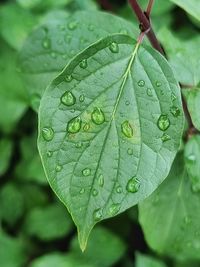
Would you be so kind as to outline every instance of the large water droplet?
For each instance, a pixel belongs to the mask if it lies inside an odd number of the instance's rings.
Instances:
[[[83,59],[80,63],[79,65],[82,69],[86,69],[88,65],[87,64],[87,59]]]
[[[104,183],[104,178],[102,174],[100,174],[98,178],[98,183],[100,187],[103,187]]]
[[[86,168],[82,170],[83,177],[84,176],[89,176],[91,173],[91,169],[90,168]]]
[[[85,95],[83,93],[81,96],[80,94],[79,100],[80,102],[84,102],[85,98]]]
[[[179,108],[175,106],[172,106],[170,109],[171,114],[175,117],[178,117],[180,114],[181,113]]]
[[[113,53],[118,53],[119,51],[119,46],[116,42],[112,42],[109,47],[110,51]]]
[[[143,87],[145,86],[145,81],[143,80],[139,80],[138,82],[138,86]]]
[[[161,138],[162,141],[165,142],[171,139],[171,138],[168,134],[164,133],[163,134]]]
[[[130,138],[133,136],[133,131],[132,127],[128,121],[124,121],[121,126],[122,133],[127,137]]]
[[[128,182],[126,187],[127,191],[131,193],[135,193],[138,192],[138,191],[140,187],[140,182],[136,177],[132,177],[134,178],[131,178]]]
[[[72,75],[67,75],[65,78],[66,82],[71,82],[73,78]]]
[[[92,120],[95,124],[99,125],[105,122],[105,117],[103,112],[100,108],[96,107],[96,109],[95,107],[91,115]]]
[[[102,216],[103,216],[102,211],[102,209],[96,209],[93,214],[93,217],[95,221],[97,221],[101,220]]]
[[[97,196],[98,195],[98,191],[95,189],[92,190],[92,195],[95,196]]]
[[[67,26],[68,26],[68,29],[73,31],[74,30],[76,29],[78,25],[77,21],[73,21],[69,22]]]
[[[61,98],[61,103],[67,106],[71,106],[75,104],[76,100],[75,96],[70,92],[68,91],[64,93]]]
[[[74,118],[68,122],[67,129],[68,132],[71,133],[76,133],[80,131],[82,123],[82,121],[80,117],[76,117]]]
[[[109,214],[112,216],[116,215],[119,211],[121,207],[120,204],[116,203],[118,204],[112,204],[109,209]]]
[[[168,129],[170,125],[170,121],[167,115],[161,115],[158,120],[157,123],[158,128],[163,131],[167,130]]]
[[[51,45],[51,43],[50,39],[46,38],[44,39],[42,44],[45,49],[50,49]]]
[[[53,139],[54,135],[54,130],[52,128],[48,127],[44,127],[42,130],[42,134],[43,138],[47,141],[51,141]]]

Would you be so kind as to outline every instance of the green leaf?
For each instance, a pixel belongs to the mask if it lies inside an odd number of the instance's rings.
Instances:
[[[136,253],[136,267],[166,267],[166,265],[161,261],[148,255],[140,254],[141,253]]]
[[[192,188],[194,192],[200,192],[200,135],[196,135],[192,137],[191,137],[187,143],[185,147],[184,153],[185,161],[186,168],[192,184]]]
[[[81,12],[77,12],[67,19],[63,18],[48,22],[33,32],[26,41],[20,55],[20,63],[26,86],[30,95],[32,107],[36,110],[38,109],[41,96],[48,85],[62,70],[72,57],[73,57],[78,53],[89,45],[102,37],[104,37],[110,33],[116,33],[124,31],[131,35],[136,36],[133,25],[118,17],[105,13],[96,11],[90,12],[83,11]]]
[[[1,230],[0,231],[0,265],[3,267],[19,267],[24,266],[24,262],[25,262],[27,257],[25,251],[25,246],[22,240],[17,238],[13,238],[7,235]]]
[[[9,3],[0,7],[0,34],[11,47],[18,50],[21,48],[23,43],[25,39],[32,29],[37,23],[37,21],[36,16],[35,16],[14,3]]]
[[[183,128],[183,117],[180,93],[180,89],[166,60],[157,52],[150,48],[138,47],[131,38],[125,35],[116,35],[107,37],[92,45],[73,59],[47,89],[41,102],[39,117],[39,137],[38,144],[41,157],[50,185],[62,201],[68,208],[78,228],[80,245],[84,250],[90,231],[97,222],[106,218],[112,217],[136,204],[154,191],[167,175],[179,146]],[[177,111],[171,114],[172,107]]]
[[[161,1],[155,1],[154,5],[153,6],[151,15],[154,16],[158,16],[162,14],[164,15],[168,12],[171,11],[171,10],[174,6],[174,4],[169,1],[163,0],[159,0]],[[146,10],[148,2],[147,0],[138,0],[138,2],[144,11],[145,10]]]
[[[179,6],[180,8],[184,9],[184,10],[195,18],[200,21],[200,1],[198,0],[169,0]]]
[[[81,1],[83,0],[73,0],[71,4],[68,8],[72,10],[73,11],[85,10],[89,10],[93,12],[93,11],[98,9],[98,7],[97,3],[93,0]]]
[[[197,52],[200,46],[200,36],[190,38],[189,42],[188,40],[184,40],[184,45],[183,40],[179,39],[176,35],[171,33],[166,27],[159,32],[158,37],[162,43],[169,58],[169,62],[173,69],[175,74],[175,76],[180,83],[191,86],[191,87],[196,86],[200,81],[200,68],[199,59],[197,55]]]
[[[199,110],[200,104],[200,88],[190,88],[192,89],[183,90],[183,93],[185,97],[187,104],[188,109],[190,113],[192,121],[195,127],[200,131],[200,114]]]
[[[139,219],[141,224],[147,241],[150,247],[159,253],[162,254],[183,260],[200,259],[199,248],[200,248],[199,215],[198,211],[200,208],[200,194],[192,191],[192,187],[191,180],[189,179],[182,154],[176,158],[171,171],[168,177],[158,189],[147,199],[143,203],[139,205]]]
[[[45,185],[46,183],[47,185],[47,180],[44,172],[40,157],[39,156],[37,148],[36,136],[34,134],[34,136],[23,138],[20,145],[21,147],[21,152],[22,158],[18,165],[17,164],[16,172],[15,172],[17,177],[21,180],[25,181],[30,182],[30,181]]]
[[[6,138],[2,138],[1,140],[0,138],[0,176],[4,174],[6,171],[9,165],[12,153],[13,145],[12,141],[10,139]]]
[[[73,1],[71,0],[56,0],[58,1],[50,0],[44,0],[46,1],[40,0],[17,0],[17,1],[23,8],[30,9],[45,10],[62,8],[63,7],[71,2]]]
[[[16,53],[11,49],[0,39],[0,71],[1,90],[0,93],[0,130],[7,133],[12,131],[15,127],[19,119],[21,118],[25,111],[27,106],[27,96],[16,68]]]
[[[0,219],[2,220],[11,226],[12,226],[22,217],[24,210],[24,201],[23,196],[20,192],[19,188],[15,185],[11,183],[9,183],[7,184],[1,188],[0,195]]]
[[[95,228],[91,236],[91,238],[86,251],[82,254],[80,251],[79,245],[76,237],[72,241],[71,247],[72,255],[74,255],[74,258],[79,259],[85,262],[94,266],[100,266],[105,267],[114,266],[112,265],[121,259],[125,252],[125,244],[116,236],[113,233],[106,229],[101,227],[96,227],[98,228]]]
[[[51,205],[43,207],[38,207],[31,210],[30,211],[26,218],[25,224],[24,226],[25,232],[29,235],[34,236],[41,240],[46,241],[48,241],[60,238],[64,236],[70,232],[72,224],[71,220],[65,209],[61,204],[57,203]]]

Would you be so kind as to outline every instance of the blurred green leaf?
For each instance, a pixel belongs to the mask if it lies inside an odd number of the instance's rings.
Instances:
[[[48,10],[52,9],[61,8],[73,1],[74,0],[44,0],[17,0],[18,4],[22,6],[23,8],[28,9],[44,10]]]
[[[139,219],[149,246],[154,250],[160,254],[183,260],[191,260],[200,259],[199,248],[200,250],[200,230],[199,226],[200,216],[198,212],[200,208],[200,193],[192,191],[191,182],[188,176],[186,168],[184,164],[183,155],[179,154],[175,161],[168,177],[154,193],[142,203],[139,206]]]
[[[86,0],[88,1],[80,0],[73,0],[69,6],[69,10],[70,9],[73,11],[89,10],[92,12],[93,12],[93,11],[98,9],[98,7],[97,3],[93,0]]]
[[[158,0],[160,1],[156,0],[158,1],[155,0],[153,6],[151,14],[153,16],[165,15],[167,12],[171,11],[174,6],[174,4],[172,2],[164,0]],[[144,11],[146,10],[148,4],[148,0],[138,0],[139,5],[140,4]]]
[[[162,261],[152,257],[152,256],[142,254],[137,252],[136,255],[136,265],[134,266],[139,267],[166,267],[166,264],[162,262]]]
[[[0,176],[4,174],[6,171],[9,165],[12,153],[13,145],[12,141],[10,139],[6,138],[2,138],[1,140],[0,138]]]
[[[72,222],[70,217],[63,205],[57,202],[56,203],[43,207],[38,207],[31,210],[30,211],[26,218],[25,224],[24,226],[25,232],[29,235],[34,236],[41,240],[45,241],[49,241],[51,240],[60,238],[66,235],[71,231],[72,227]]]
[[[200,131],[200,88],[193,88],[189,89],[183,90],[183,94],[185,97],[187,104],[188,109],[190,113],[192,121],[195,127]]]

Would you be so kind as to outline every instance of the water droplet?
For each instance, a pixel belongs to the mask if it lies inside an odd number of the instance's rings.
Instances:
[[[130,138],[133,136],[133,131],[132,127],[128,121],[124,121],[121,126],[122,133],[127,137]]]
[[[162,83],[158,81],[156,81],[156,86],[159,87],[163,84]]]
[[[101,220],[102,216],[103,216],[102,211],[102,209],[96,209],[94,212],[93,217],[95,221],[97,221]]]
[[[122,193],[122,187],[120,186],[119,185],[116,189],[117,194],[118,193]]]
[[[118,53],[119,51],[119,46],[116,42],[112,42],[109,47],[110,51],[113,53]]]
[[[164,133],[163,134],[161,138],[162,141],[165,142],[169,140],[171,140],[171,138],[168,134]]]
[[[171,95],[171,100],[174,101],[175,101],[177,97],[176,96],[173,92]]]
[[[90,24],[88,27],[89,31],[94,31],[95,28],[93,24]]]
[[[120,32],[122,34],[128,34],[128,31],[125,29],[121,29]]]
[[[42,130],[42,134],[43,138],[47,141],[51,141],[53,139],[54,135],[54,130],[52,128],[48,127],[44,127]]]
[[[82,171],[83,176],[89,176],[91,174],[91,170],[92,169],[86,168],[83,170]]]
[[[153,96],[153,92],[151,88],[147,88],[147,95],[151,97]]]
[[[190,163],[194,163],[196,160],[196,156],[193,154],[191,154],[187,156],[187,161],[192,162]]]
[[[52,58],[56,58],[56,53],[55,52],[51,52],[51,56]]]
[[[131,104],[129,103],[131,102],[127,101],[125,103],[127,106]]]
[[[62,170],[62,166],[61,165],[57,165],[55,169],[57,171],[55,172],[60,172]]]
[[[132,178],[131,178],[128,182],[126,187],[127,191],[131,193],[135,193],[138,192],[139,188],[140,188],[140,184],[139,180],[135,177],[134,177]]]
[[[85,98],[85,95],[83,93],[81,96],[80,94],[79,100],[80,102],[84,102]]]
[[[143,87],[145,86],[145,81],[143,80],[139,80],[138,82],[138,86]]]
[[[75,146],[77,148],[81,148],[83,145],[84,144],[80,141],[76,143]]]
[[[128,148],[127,152],[129,156],[130,155],[133,155],[133,149],[132,148]]]
[[[67,26],[68,26],[68,29],[73,31],[74,30],[76,29],[78,24],[77,21],[73,21],[69,22]]]
[[[85,193],[85,189],[83,187],[79,192],[80,194],[84,194]]]
[[[121,207],[120,204],[112,204],[109,209],[109,214],[112,216],[116,215],[119,211]]]
[[[67,75],[65,78],[65,79],[67,82],[71,82],[72,80],[72,75]]]
[[[47,153],[47,157],[50,157],[48,158],[52,157],[53,153],[52,151],[48,151]]]
[[[175,117],[178,117],[180,114],[181,113],[179,108],[175,106],[172,106],[170,109],[171,114]]]
[[[167,115],[161,115],[158,120],[157,123],[158,128],[163,131],[167,130],[168,129],[170,125],[170,121]]]
[[[103,187],[104,183],[104,178],[102,174],[100,174],[98,178],[98,183],[100,187]]]
[[[95,196],[97,196],[98,195],[98,191],[95,189],[92,190],[92,195]]]
[[[76,117],[74,118],[68,122],[67,129],[68,132],[71,133],[75,133],[79,132],[81,128],[82,122],[80,117]]]
[[[103,112],[100,108],[96,107],[96,109],[95,107],[91,115],[92,120],[95,124],[99,125],[105,122],[105,117]]]
[[[85,123],[83,127],[83,129],[86,133],[90,128],[90,124],[89,123]]]
[[[50,39],[46,38],[44,39],[42,44],[45,49],[50,49],[51,45]]]
[[[76,103],[76,99],[75,96],[70,92],[68,91],[64,93],[61,98],[61,103],[67,106],[71,106],[75,104]]]
[[[80,63],[79,65],[81,67],[79,68],[86,69],[88,65],[87,64],[87,59],[83,59]]]

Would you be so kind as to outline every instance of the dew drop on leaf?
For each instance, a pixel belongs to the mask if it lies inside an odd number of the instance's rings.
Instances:
[[[79,100],[80,102],[84,102],[85,98],[84,94],[82,94],[81,96],[80,94]]]
[[[168,129],[170,125],[170,121],[167,115],[160,115],[160,116],[157,122],[157,125],[160,130],[164,131]]]
[[[143,87],[145,86],[145,81],[143,80],[139,80],[138,82],[138,86]]]
[[[78,24],[77,21],[73,21],[69,22],[67,26],[68,26],[68,29],[73,31],[74,30],[76,29]]]
[[[62,166],[61,165],[57,165],[55,170],[57,171],[55,172],[60,172],[62,170]]]
[[[147,92],[146,90],[148,96],[151,97],[153,96],[153,92],[151,88],[147,88]]]
[[[121,207],[120,204],[116,203],[118,204],[112,204],[109,209],[109,214],[112,216],[116,215],[119,211]]]
[[[56,58],[56,53],[55,52],[51,52],[51,56],[52,58]]]
[[[76,133],[80,131],[82,123],[81,119],[78,115],[78,117],[76,117],[69,121],[67,127],[67,131],[70,133]]]
[[[134,177],[132,178],[131,178],[128,182],[126,187],[127,191],[131,193],[135,193],[138,192],[139,188],[140,188],[140,184],[139,180],[135,177]]]
[[[83,169],[82,172],[83,176],[89,176],[91,173],[91,169],[87,168]]]
[[[72,75],[67,75],[65,78],[66,82],[71,82],[72,80]]]
[[[81,148],[83,145],[81,141],[80,141],[76,143],[75,146],[77,148]]]
[[[129,156],[130,155],[133,155],[133,149],[132,148],[128,148],[127,152]]]
[[[47,153],[47,157],[50,157],[48,158],[52,157],[53,153],[52,151],[48,151]]]
[[[161,138],[162,141],[165,142],[171,139],[171,138],[168,134],[164,133],[163,134]]]
[[[101,220],[102,216],[103,216],[102,213],[102,209],[96,209],[93,214],[93,217],[95,221],[97,221]]]
[[[156,81],[156,85],[157,87],[161,87],[162,83],[158,81]]]
[[[68,91],[64,93],[61,97],[61,103],[67,106],[71,106],[75,104],[76,103],[76,99],[75,96],[70,92]]]
[[[179,108],[175,106],[172,106],[170,109],[171,114],[175,117],[178,117],[181,113]]]
[[[105,117],[103,112],[100,108],[96,107],[95,109],[94,107],[93,113],[92,111],[91,117],[92,121],[96,124],[99,125],[105,122]]]
[[[98,195],[98,191],[95,189],[92,190],[92,195],[95,196],[97,196]]]
[[[53,139],[54,135],[54,130],[52,128],[48,127],[44,127],[42,130],[42,134],[43,138],[47,141],[51,141]]]
[[[85,193],[85,189],[84,188],[80,188],[82,189],[78,192],[81,194],[84,194]]]
[[[79,65],[81,67],[79,68],[86,69],[88,65],[87,64],[87,59],[83,59],[80,63]]]
[[[125,103],[127,106],[130,105],[130,101],[127,100]]]
[[[43,40],[42,46],[43,44],[43,48],[48,49],[50,49],[51,45],[50,39],[46,38]]]
[[[83,129],[86,133],[90,128],[90,124],[89,123],[85,123],[83,127]]]
[[[98,177],[98,183],[100,187],[103,187],[104,183],[104,178],[102,174],[101,173]]]
[[[194,154],[191,154],[187,156],[187,161],[191,162],[192,163],[196,161],[196,158]]]
[[[109,47],[110,51],[113,53],[118,53],[119,51],[119,46],[116,42],[112,42]]]
[[[119,185],[116,189],[117,194],[118,193],[122,193],[122,187],[120,186]]]
[[[121,126],[122,133],[127,137],[130,138],[133,136],[133,131],[132,127],[128,121],[124,121]]]

